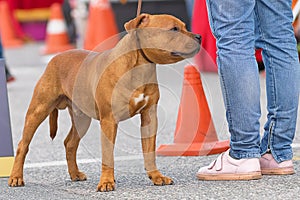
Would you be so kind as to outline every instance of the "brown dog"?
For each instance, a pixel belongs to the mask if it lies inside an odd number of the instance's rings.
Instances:
[[[149,177],[155,185],[168,185],[173,183],[172,179],[161,174],[156,167],[155,158],[155,150],[157,126],[157,105],[159,97],[159,92],[156,75],[156,63],[161,64],[174,63],[194,55],[200,50],[201,37],[187,31],[183,22],[171,15],[155,15],[144,14],[126,23],[125,27],[128,32],[113,49],[102,53],[80,50],[72,50],[64,52],[54,57],[49,63],[44,73],[36,85],[32,99],[26,115],[23,137],[19,143],[13,169],[8,182],[9,186],[23,186],[23,166],[30,143],[37,128],[49,114],[50,118],[50,135],[52,139],[56,136],[58,109],[68,108],[72,121],[72,127],[64,142],[69,173],[72,180],[81,181],[86,179],[85,174],[79,171],[76,161],[76,151],[81,138],[85,135],[92,118],[100,120],[101,129],[102,157],[102,174],[97,189],[99,191],[111,191],[115,189],[114,174],[114,161],[113,154],[118,122],[129,118],[137,114],[141,114],[141,134],[145,168]]]

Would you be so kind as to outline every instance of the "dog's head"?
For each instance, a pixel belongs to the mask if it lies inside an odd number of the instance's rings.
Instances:
[[[137,41],[139,46],[143,51],[146,57],[151,61],[155,63],[161,64],[165,64],[174,63],[183,60],[183,59],[192,57],[199,52],[200,48],[201,40],[201,36],[187,31],[185,24],[181,21],[175,17],[170,15],[159,15],[141,14],[141,15],[131,20],[124,25],[126,30],[129,34],[136,34]]]

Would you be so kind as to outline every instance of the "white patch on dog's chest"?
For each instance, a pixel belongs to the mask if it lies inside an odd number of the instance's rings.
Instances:
[[[141,93],[138,97],[134,98],[134,102],[136,107],[139,103],[144,101],[144,104],[135,112],[138,113],[147,105],[147,104],[149,100],[149,96],[145,96],[144,93]]]
[[[145,96],[144,93],[141,93],[138,97],[134,98],[135,105],[136,105],[140,102],[144,100],[146,101],[145,105],[148,101],[149,100],[149,96]]]

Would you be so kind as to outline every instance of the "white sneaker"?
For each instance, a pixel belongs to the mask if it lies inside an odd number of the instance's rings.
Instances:
[[[260,179],[262,176],[260,167],[259,158],[240,159],[236,159],[232,158],[229,154],[229,150],[227,150],[227,151],[219,155],[217,159],[214,161],[208,166],[200,168],[198,172],[197,171],[197,176],[199,180],[249,180]]]

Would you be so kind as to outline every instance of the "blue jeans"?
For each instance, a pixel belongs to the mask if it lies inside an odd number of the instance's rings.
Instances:
[[[212,31],[217,40],[217,61],[222,90],[226,111],[226,117],[231,136],[230,141],[230,155],[238,159],[258,157],[270,150],[276,161],[279,162],[292,159],[293,154],[291,146],[295,133],[297,114],[299,99],[300,77],[300,69],[295,37],[292,26],[292,21],[291,0],[206,0],[208,9],[210,24]],[[260,85],[258,68],[255,57],[255,48],[263,48],[262,54],[266,72],[267,107],[268,111],[268,115],[264,135],[260,141],[260,126],[259,119],[261,115],[260,102]]]

